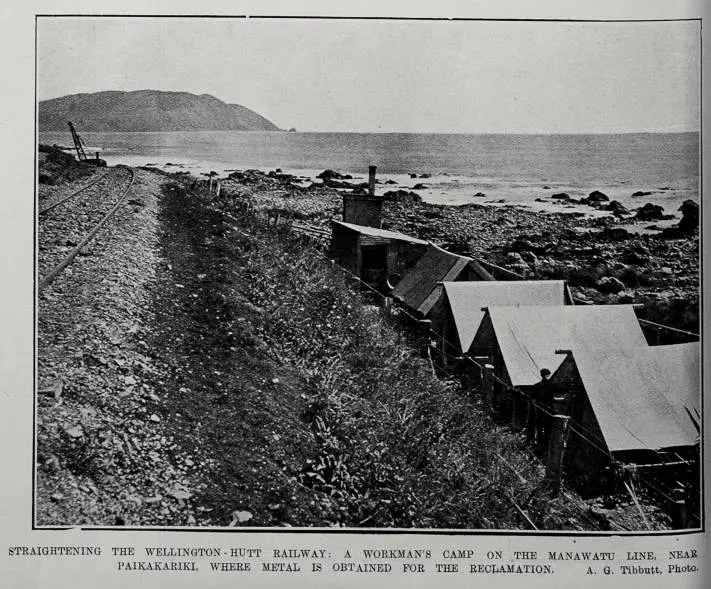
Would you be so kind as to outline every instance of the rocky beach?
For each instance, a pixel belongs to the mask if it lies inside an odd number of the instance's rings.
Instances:
[[[425,203],[412,187],[408,188],[379,184],[375,193],[384,197],[384,228],[429,240],[454,252],[479,257],[531,279],[567,279],[578,304],[637,303],[643,305],[638,311],[641,318],[693,333],[699,333],[699,227],[698,204],[690,200],[683,204],[680,211],[668,211],[652,203],[645,203],[636,210],[628,210],[599,191],[594,191],[585,199],[575,199],[565,194],[553,194],[549,200],[563,202],[569,212],[543,212],[512,204],[473,204],[454,206]],[[235,171],[221,182],[224,193],[250,197],[255,207],[328,230],[331,219],[340,219],[343,193],[365,192],[366,185],[334,170],[325,170],[315,183],[277,169],[269,172],[255,170]],[[667,228],[654,228],[661,221],[666,221]]]

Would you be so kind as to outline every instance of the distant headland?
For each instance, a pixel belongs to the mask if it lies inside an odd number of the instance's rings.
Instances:
[[[228,104],[209,94],[196,95],[186,92],[175,92],[151,90],[141,90],[129,92],[116,91],[76,94],[39,102],[38,126],[40,132],[55,131],[65,131],[69,119],[83,132],[144,132],[167,131],[280,131],[278,127],[261,115],[243,106],[236,104]]]

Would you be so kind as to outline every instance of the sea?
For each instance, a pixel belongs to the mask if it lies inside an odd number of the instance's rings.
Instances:
[[[666,133],[563,135],[369,133],[243,132],[215,132],[82,133],[82,137],[90,153],[98,152],[110,165],[151,166],[170,171],[184,170],[197,176],[214,172],[224,178],[233,170],[256,169],[267,171],[277,169],[296,175],[307,184],[326,168],[351,175],[357,180],[366,180],[370,164],[377,166],[378,192],[397,189],[410,189],[421,183],[416,192],[427,202],[451,205],[472,203],[496,206],[519,206],[540,210],[600,214],[589,207],[571,205],[550,196],[565,192],[573,198],[582,198],[597,189],[632,210],[648,202],[662,205],[666,212],[674,213],[685,199],[700,200],[700,135],[696,133]],[[39,133],[39,142],[64,146],[74,145],[68,132]],[[384,184],[389,179],[397,184]]]

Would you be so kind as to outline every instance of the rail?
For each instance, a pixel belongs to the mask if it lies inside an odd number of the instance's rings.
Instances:
[[[39,214],[44,214],[52,210],[75,197],[79,194],[85,190],[89,188],[107,176],[108,172],[105,172],[96,178],[95,178],[90,182],[69,195],[54,203],[39,210]]]
[[[39,283],[38,290],[42,290],[48,285],[65,269],[72,263],[81,250],[98,232],[123,202],[125,198],[132,186],[135,178],[135,172],[130,168],[126,168],[130,174],[130,179],[129,184],[111,208],[85,237],[81,240],[60,263],[51,270]]]

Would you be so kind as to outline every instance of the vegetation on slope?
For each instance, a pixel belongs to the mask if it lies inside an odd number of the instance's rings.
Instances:
[[[378,308],[365,304],[339,269],[291,236],[274,230],[241,208],[237,200],[211,200],[174,186],[166,192],[164,210],[166,268],[156,291],[154,344],[164,389],[172,392],[169,410],[163,416],[179,443],[214,466],[207,488],[194,499],[209,517],[199,522],[225,525],[238,513],[247,513],[254,525],[474,528],[596,528],[585,509],[570,496],[550,501],[543,485],[543,469],[518,436],[496,426],[456,382],[436,379],[428,362],[416,354],[406,332]]]

